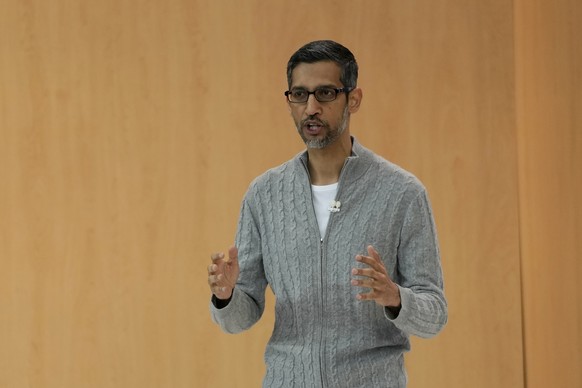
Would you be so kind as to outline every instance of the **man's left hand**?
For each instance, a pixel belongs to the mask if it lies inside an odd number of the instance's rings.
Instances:
[[[371,290],[366,293],[359,293],[356,299],[363,300],[373,300],[378,304],[385,307],[396,308],[401,306],[400,292],[398,286],[392,281],[378,252],[371,246],[367,246],[368,256],[362,255],[357,255],[355,260],[361,263],[366,264],[369,268],[352,268],[351,274],[359,277],[351,280],[351,284],[355,286],[367,288]]]

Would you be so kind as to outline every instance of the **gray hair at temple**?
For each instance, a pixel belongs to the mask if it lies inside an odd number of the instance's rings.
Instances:
[[[334,61],[340,68],[340,81],[344,87],[357,87],[358,66],[354,56],[351,51],[339,43],[329,40],[317,40],[309,43],[303,46],[292,55],[287,64],[287,75],[288,87],[291,88],[292,78],[292,73],[295,67],[301,63],[313,63],[321,61]]]

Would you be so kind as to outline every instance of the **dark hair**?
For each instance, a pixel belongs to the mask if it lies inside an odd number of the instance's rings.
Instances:
[[[340,81],[344,87],[356,87],[358,75],[358,66],[354,56],[349,49],[338,43],[330,40],[320,40],[308,43],[295,52],[288,61],[287,68],[287,79],[289,88],[291,87],[292,79],[292,73],[295,67],[301,63],[313,63],[321,61],[332,61],[339,65],[340,69]]]

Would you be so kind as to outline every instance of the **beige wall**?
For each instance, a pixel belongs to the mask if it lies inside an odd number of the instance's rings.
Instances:
[[[302,150],[284,103],[285,63],[292,52],[310,39],[332,38],[352,48],[361,66],[362,108],[352,119],[352,133],[373,150],[415,173],[426,184],[432,199],[441,245],[451,323],[433,340],[415,340],[407,359],[411,387],[507,387],[580,385],[582,335],[580,311],[580,205],[574,201],[581,197],[580,51],[575,37],[580,35],[580,9],[575,0],[557,2],[494,0],[486,2],[442,1],[221,1],[166,0],[138,1],[6,0],[0,16],[0,387],[40,387],[44,388],[259,387],[264,370],[262,354],[273,324],[271,295],[263,320],[248,332],[233,337],[222,333],[210,322],[205,269],[211,251],[232,245],[241,196],[252,178]]]
[[[582,273],[582,142],[582,47],[580,40],[582,33],[582,4],[577,0],[543,1],[518,0],[516,4],[516,55],[519,169],[521,248],[524,318],[524,338],[527,386],[531,388],[554,387],[582,387],[582,284],[580,280]]]

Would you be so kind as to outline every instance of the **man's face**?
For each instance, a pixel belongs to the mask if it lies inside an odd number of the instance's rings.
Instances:
[[[312,93],[306,103],[293,103],[289,102],[290,112],[300,135],[308,148],[323,148],[335,142],[344,132],[348,125],[350,113],[345,93],[339,93],[335,100],[327,102],[319,102]],[[295,67],[292,73],[292,81],[291,90],[300,88],[311,92],[322,87],[341,88],[345,86],[340,82],[340,68],[336,63],[329,61],[322,61],[313,63],[301,63]]]

